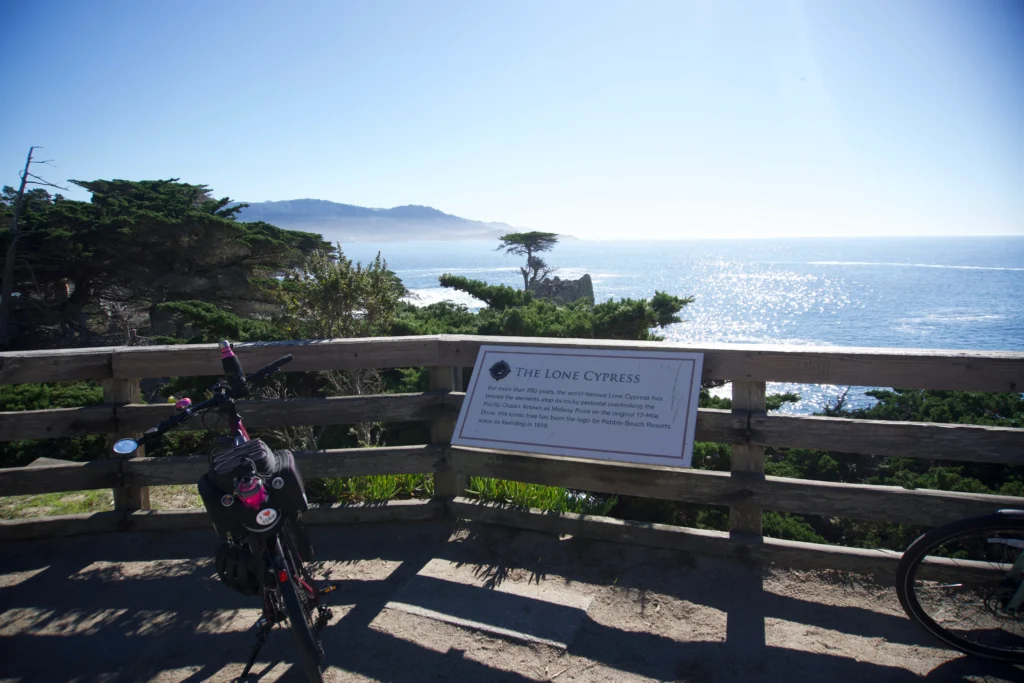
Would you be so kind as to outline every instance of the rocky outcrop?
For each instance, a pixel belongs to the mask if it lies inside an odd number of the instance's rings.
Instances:
[[[590,304],[594,304],[594,292],[592,280],[589,274],[584,274],[579,280],[563,280],[557,277],[544,279],[531,286],[530,290],[539,298],[547,299],[562,304],[573,303],[582,298],[587,299]]]

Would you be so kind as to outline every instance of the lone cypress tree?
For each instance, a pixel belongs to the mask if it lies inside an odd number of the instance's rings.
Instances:
[[[519,268],[524,280],[524,289],[529,290],[532,286],[543,279],[554,270],[541,258],[537,254],[551,250],[558,242],[558,237],[556,233],[532,231],[524,233],[509,233],[499,238],[502,244],[496,249],[506,254],[527,256],[526,266]]]

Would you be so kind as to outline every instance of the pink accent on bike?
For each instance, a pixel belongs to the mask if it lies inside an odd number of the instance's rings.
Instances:
[[[191,406],[192,402],[190,398],[184,397],[186,398],[179,399],[175,404],[175,408],[179,410],[185,409]]]
[[[239,419],[235,427],[239,434],[244,437],[246,442],[252,441],[246,430],[243,424],[241,419]]]
[[[241,503],[247,507],[257,510],[268,500],[269,496],[265,488],[261,479],[254,477],[248,480],[238,483],[238,497]]]

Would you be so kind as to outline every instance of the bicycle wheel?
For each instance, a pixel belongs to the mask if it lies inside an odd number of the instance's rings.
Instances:
[[[309,681],[313,683],[322,683],[322,674],[320,666],[323,656],[312,619],[312,599],[305,595],[307,591],[299,582],[299,575],[294,568],[294,563],[289,562],[289,581],[277,585],[288,617],[291,630],[298,646],[300,661]]]
[[[909,616],[942,641],[968,654],[1010,662],[1024,662],[1024,609],[1011,609],[1008,604],[1021,585],[1020,570],[1012,570],[1024,551],[1024,516],[999,513],[994,515],[963,520],[933,529],[916,540],[905,552],[897,570],[897,593],[902,606]]]

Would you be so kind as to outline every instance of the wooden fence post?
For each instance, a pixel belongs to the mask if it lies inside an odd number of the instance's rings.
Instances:
[[[117,406],[141,402],[141,393],[139,379],[104,379],[102,382],[104,402]],[[113,489],[115,510],[144,510],[150,508],[149,487],[141,487],[124,486]],[[137,435],[131,433],[119,432],[108,436],[107,443],[108,451],[116,440]],[[125,459],[145,456],[144,449],[141,445],[136,453],[123,456]]]
[[[732,413],[746,415],[749,427],[749,414],[766,411],[766,382],[732,381]],[[752,476],[764,479],[765,447],[747,444],[739,445],[733,444],[731,451],[731,469],[736,477]],[[762,535],[762,509],[755,507],[735,505],[730,507],[730,531]]]
[[[456,391],[462,389],[462,368],[450,366],[429,367],[430,389],[434,391]],[[467,484],[467,477],[450,470],[434,474],[434,496],[449,498],[463,495]],[[448,415],[431,420],[431,443],[442,446],[446,463],[451,463],[449,449],[456,422],[456,415]]]

